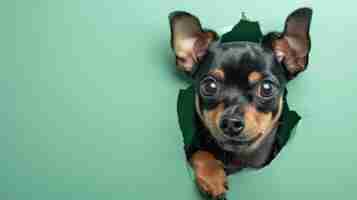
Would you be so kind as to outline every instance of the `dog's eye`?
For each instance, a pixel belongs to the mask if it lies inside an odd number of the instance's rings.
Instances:
[[[274,92],[274,86],[272,82],[268,81],[263,81],[260,86],[259,93],[260,96],[264,98],[268,98],[272,96],[273,96]]]
[[[200,86],[200,92],[202,96],[211,97],[215,96],[218,92],[219,88],[219,85],[217,81],[212,77],[207,77],[201,81]]]

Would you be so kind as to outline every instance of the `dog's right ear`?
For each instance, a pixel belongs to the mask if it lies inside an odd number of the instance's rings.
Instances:
[[[185,72],[192,73],[194,65],[198,63],[206,54],[210,43],[218,38],[217,34],[213,31],[208,30],[206,31],[202,29],[200,22],[197,17],[194,16],[189,13],[181,11],[175,11],[170,14],[169,18],[171,30],[171,46],[176,56],[176,64],[178,69]]]

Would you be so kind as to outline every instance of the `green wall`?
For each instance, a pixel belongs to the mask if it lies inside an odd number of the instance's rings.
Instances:
[[[172,200],[199,199],[186,164],[176,114],[176,98],[179,89],[186,87],[187,83],[175,73],[173,56],[169,46],[169,28],[167,14],[174,10],[187,10],[199,16],[205,26],[216,29],[235,24],[244,10],[250,19],[259,20],[264,31],[281,30],[286,16],[293,10],[306,4],[315,8],[311,27],[312,45],[309,69],[290,85],[289,102],[303,117],[294,136],[280,155],[269,167],[256,171],[247,171],[230,177],[231,190],[228,195],[229,199],[323,199],[327,200],[344,199],[355,199],[357,195],[357,152],[356,93],[357,85],[356,72],[357,20],[356,4],[351,1],[288,1],[284,0],[268,1],[235,1],[171,0],[136,1],[114,0],[92,1],[79,0],[45,1],[36,0],[28,1],[10,0],[0,2],[0,93],[0,200],[43,200],[84,199],[88,200],[127,199],[168,199]]]

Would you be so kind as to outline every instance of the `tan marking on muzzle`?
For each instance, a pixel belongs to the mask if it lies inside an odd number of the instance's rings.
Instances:
[[[215,108],[208,110],[204,110],[202,114],[203,122],[212,135],[216,135],[223,134],[219,126],[220,119],[222,114],[224,110],[224,103],[219,103]]]
[[[279,100],[278,111],[274,117],[272,112],[264,113],[265,112],[260,112],[254,107],[256,106],[250,105],[246,106],[244,114],[245,127],[243,131],[243,135],[244,134],[250,138],[253,138],[260,134],[261,134],[262,139],[263,138],[267,135],[272,132],[273,128],[274,128],[278,125],[278,121],[280,117],[282,111],[283,103],[282,97],[281,96]]]

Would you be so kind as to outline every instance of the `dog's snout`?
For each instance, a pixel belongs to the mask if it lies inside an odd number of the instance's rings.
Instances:
[[[225,134],[229,136],[236,136],[240,134],[244,128],[244,124],[243,120],[238,118],[232,117],[224,117],[221,119],[220,126],[220,127],[224,133]]]

